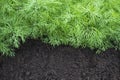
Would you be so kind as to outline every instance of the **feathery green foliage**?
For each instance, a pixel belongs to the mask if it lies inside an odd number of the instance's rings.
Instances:
[[[26,39],[29,38],[35,39],[38,38],[42,40],[44,42],[49,43],[53,45],[61,45],[61,44],[74,46],[75,47],[88,47],[92,49],[97,49],[97,52],[104,51],[109,48],[111,48],[120,49],[120,1],[118,0],[1,0],[0,3],[0,52],[5,55],[10,55],[10,56],[14,55],[14,48],[18,48],[21,42],[25,42]]]

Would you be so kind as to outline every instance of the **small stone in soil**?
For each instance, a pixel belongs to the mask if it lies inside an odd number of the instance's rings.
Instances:
[[[30,74],[30,72],[26,72],[26,75],[29,76]]]

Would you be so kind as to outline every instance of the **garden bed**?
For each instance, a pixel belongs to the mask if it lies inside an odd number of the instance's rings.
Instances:
[[[16,51],[16,56],[14,57],[5,57],[3,61],[0,65],[0,80],[120,80],[120,56],[119,51],[115,51],[114,49],[110,49],[100,54],[95,54],[95,52],[90,50],[91,49],[85,49],[77,48],[77,49],[67,46],[51,47],[53,46],[48,45],[36,40],[29,40],[17,50]]]

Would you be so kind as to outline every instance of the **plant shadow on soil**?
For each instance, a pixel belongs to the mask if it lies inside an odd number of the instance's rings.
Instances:
[[[27,40],[25,44],[21,45],[21,47],[17,50],[16,51],[16,55],[15,57],[11,57],[5,58],[4,59],[1,65],[0,70],[0,80],[120,80],[120,52],[113,49],[110,49],[100,54],[95,54],[95,52],[89,49],[83,49],[79,48],[77,49],[67,46],[63,46],[55,47],[55,48],[49,45],[45,44],[38,40]]]

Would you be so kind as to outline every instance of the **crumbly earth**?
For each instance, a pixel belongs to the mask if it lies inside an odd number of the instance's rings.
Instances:
[[[5,57],[3,61],[0,65],[0,80],[120,80],[120,51],[115,51],[114,49],[110,49],[100,54],[95,54],[95,51],[91,51],[90,49],[84,49],[78,48],[76,49],[69,46],[63,46],[55,47],[55,48],[49,45],[45,44],[40,41],[36,40],[28,40],[25,44],[21,45],[21,47],[17,50],[16,51],[16,56],[14,57]]]

